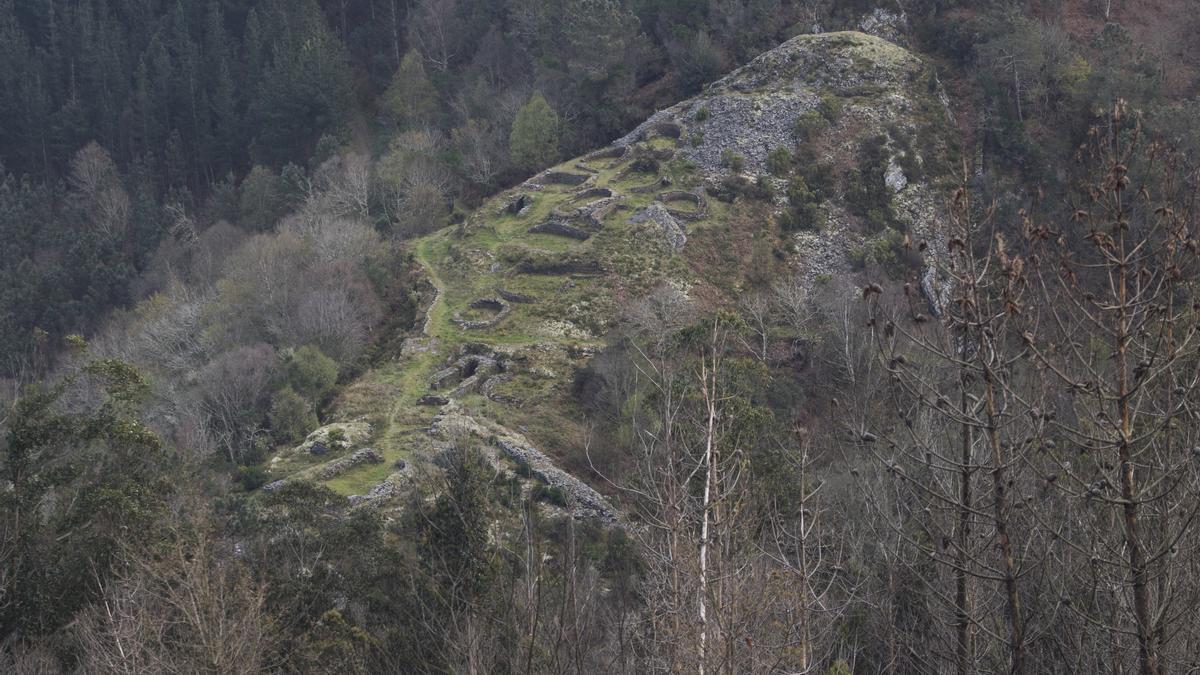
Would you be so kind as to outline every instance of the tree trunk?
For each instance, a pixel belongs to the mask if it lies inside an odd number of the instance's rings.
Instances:
[[[971,489],[972,469],[972,435],[970,425],[964,422],[961,428],[961,439],[959,513],[957,537],[955,606],[956,612],[956,666],[958,674],[963,675],[973,672],[973,634],[970,616],[970,583],[966,568],[968,563],[968,547],[970,543],[970,521],[973,498]],[[960,408],[965,419],[969,412],[969,405],[964,377],[962,384]]]
[[[989,366],[983,361],[983,374],[986,388],[985,395],[988,433],[994,464],[992,471],[993,481],[994,512],[996,535],[1001,554],[1006,600],[1006,610],[1010,631],[1011,672],[1018,675],[1025,673],[1024,654],[1024,630],[1016,574],[1016,564],[1008,528],[1008,499],[1005,475],[1005,458],[998,434],[994,374]],[[979,348],[980,360],[987,359],[982,343]]]
[[[1117,339],[1118,397],[1117,401],[1120,424],[1120,435],[1118,453],[1124,525],[1129,571],[1133,594],[1133,604],[1139,648],[1139,669],[1142,675],[1156,675],[1159,669],[1152,639],[1153,624],[1149,593],[1146,556],[1140,534],[1139,515],[1140,504],[1133,463],[1131,441],[1133,434],[1132,414],[1129,398],[1132,394],[1129,375],[1128,348],[1131,337],[1128,290],[1128,256],[1124,249],[1124,236],[1122,233],[1118,282],[1119,321]],[[1118,215],[1122,213],[1118,195]]]
[[[708,627],[707,605],[708,587],[708,568],[707,553],[709,540],[710,516],[713,496],[712,488],[715,477],[714,444],[716,409],[715,393],[709,385],[709,376],[706,368],[702,375],[704,383],[703,390],[707,412],[705,445],[705,484],[703,493],[701,534],[699,554],[700,580],[699,597],[699,619],[700,623],[699,646],[699,674],[704,675],[706,670]],[[713,379],[714,387],[716,374],[714,366]]]

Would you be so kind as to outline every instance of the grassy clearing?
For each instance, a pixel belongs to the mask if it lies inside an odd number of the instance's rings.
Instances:
[[[336,456],[327,455],[318,457],[306,452],[291,452],[291,447],[279,451],[277,455],[278,461],[268,464],[270,474],[273,480],[286,477],[314,467],[341,456],[346,453],[340,453]]]
[[[424,428],[416,429],[410,427],[397,429],[392,443],[375,447],[384,459],[382,463],[361,465],[323,483],[332,490],[343,495],[362,495],[381,483],[397,470],[396,464],[399,460],[412,461],[414,450],[428,445],[428,441]]]

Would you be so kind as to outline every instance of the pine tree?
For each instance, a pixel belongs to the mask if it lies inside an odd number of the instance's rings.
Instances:
[[[210,164],[218,173],[229,166],[231,157],[235,155],[238,131],[238,123],[236,111],[236,91],[230,59],[228,38],[220,3],[211,3],[207,17],[205,35],[205,54],[208,64],[208,86],[212,118],[211,123],[212,142]]]
[[[558,156],[559,129],[557,115],[541,93],[537,91],[519,111],[513,123],[509,143],[511,160],[516,167],[531,171],[554,162]]]
[[[411,128],[431,121],[437,114],[437,93],[429,79],[424,68],[422,55],[415,50],[410,50],[403,58],[399,67],[395,73],[388,88],[384,94],[382,103],[385,115],[401,128]]]

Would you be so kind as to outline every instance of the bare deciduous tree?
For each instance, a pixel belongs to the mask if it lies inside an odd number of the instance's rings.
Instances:
[[[1040,373],[1039,387],[1048,393],[1040,413],[1047,423],[1036,438],[1046,460],[1037,464],[1044,479],[1061,498],[1061,512],[1044,516],[1061,524],[1055,532],[1068,545],[1058,588],[1087,635],[1089,627],[1104,627],[1112,663],[1127,663],[1134,652],[1138,671],[1146,674],[1179,669],[1192,658],[1186,641],[1195,638],[1181,608],[1196,601],[1196,587],[1183,581],[1197,549],[1196,519],[1200,512],[1200,491],[1193,449],[1200,440],[1200,425],[1193,407],[1198,388],[1197,368],[1200,363],[1200,330],[1196,322],[1197,237],[1196,176],[1183,174],[1177,156],[1142,137],[1139,117],[1119,101],[1104,125],[1093,130],[1082,156],[1091,170],[1070,225],[1060,229],[1027,217],[1023,223],[1038,303],[1028,307],[1029,317],[1022,339]]]
[[[950,253],[943,270],[952,287],[949,306],[941,308],[941,321],[926,315],[925,302],[911,284],[905,286],[900,310],[887,317],[879,309],[880,293],[870,287],[864,292],[873,309],[870,323],[879,342],[885,371],[894,388],[892,404],[902,423],[882,431],[883,445],[875,432],[862,429],[859,441],[899,483],[910,488],[922,507],[904,533],[932,560],[948,568],[954,587],[953,598],[945,597],[953,608],[955,633],[955,668],[962,673],[977,669],[976,635],[984,626],[979,614],[978,579],[999,582],[1006,627],[1003,641],[1007,670],[1018,673],[1027,671],[1026,621],[1019,585],[1027,564],[1026,547],[1013,539],[1015,530],[1030,538],[1029,527],[1017,527],[1012,508],[1030,482],[1023,478],[1025,439],[1036,430],[1027,412],[1032,405],[1012,389],[1027,354],[1014,344],[1024,287],[1023,263],[1008,257],[1002,236],[988,237],[990,218],[976,224],[968,191],[958,190],[951,211]],[[991,546],[981,547],[975,534],[982,527],[991,533]],[[988,496],[979,493],[977,475],[988,477]]]
[[[647,596],[645,668],[705,672],[774,672],[781,668],[813,673],[832,653],[831,625],[842,609],[827,575],[834,549],[822,535],[815,487],[804,478],[811,465],[804,452],[769,436],[772,425],[748,402],[740,374],[749,360],[735,351],[739,321],[717,322],[688,328],[638,334],[628,345],[636,381],[629,385],[630,404],[623,406],[630,419],[633,465],[615,487],[628,498],[640,526],[631,532],[646,560],[645,592]],[[662,325],[672,313],[652,296],[636,306],[632,313],[642,316],[641,325]],[[768,479],[799,493],[787,496],[787,507],[769,497]],[[793,472],[771,463],[771,471],[755,465],[753,458],[770,456],[797,469]]]
[[[464,169],[469,180],[479,186],[487,186],[495,178],[503,164],[503,146],[501,139],[488,122],[476,119],[469,119],[466,124],[452,131],[452,140],[462,159]]]
[[[108,152],[96,143],[91,142],[76,153],[72,160],[69,181],[74,197],[89,212],[89,220],[106,237],[121,238],[127,228],[131,209],[129,198],[122,184],[118,169]]]
[[[127,554],[122,575],[107,583],[101,600],[81,616],[74,629],[90,671],[117,673],[219,672],[224,673],[255,673],[271,666],[271,653],[276,643],[275,628],[265,609],[265,590],[253,581],[235,557],[208,531],[209,525],[199,520],[177,530],[164,549],[156,554]]]
[[[245,453],[263,418],[272,374],[275,368],[275,352],[268,344],[236,348],[215,358],[200,372],[199,383],[203,407],[210,420],[210,427],[224,449],[230,462],[237,462]]]
[[[304,210],[318,210],[337,216],[349,216],[366,220],[370,219],[370,199],[373,189],[373,178],[370,158],[364,154],[356,152],[350,152],[334,156],[324,162],[314,173],[311,190],[308,196],[308,201],[316,201],[314,205],[305,204]]]

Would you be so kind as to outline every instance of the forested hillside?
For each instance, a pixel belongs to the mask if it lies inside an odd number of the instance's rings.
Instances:
[[[0,672],[689,672],[752,673],[1185,672],[1199,667],[1200,464],[1198,275],[1200,271],[1200,15],[1174,0],[233,0],[0,0],[0,506]]]
[[[635,7],[580,0],[557,2],[384,1],[362,2],[18,2],[0,4],[0,166],[4,171],[3,234],[10,253],[4,257],[1,353],[10,375],[46,354],[68,332],[93,329],[107,310],[132,304],[150,290],[135,283],[164,238],[192,219],[201,228],[225,220],[250,233],[269,229],[303,198],[309,174],[334,153],[348,147],[375,157],[397,144],[381,177],[387,189],[372,194],[374,221],[385,229],[427,227],[443,218],[456,197],[483,194],[554,158],[509,156],[508,139],[516,113],[535,91],[548,93],[562,121],[553,151],[577,152],[615,137],[658,105],[692,92],[729,66],[776,42],[798,12],[769,2],[749,7],[710,8],[707,3],[642,3]],[[410,170],[405,151],[432,154],[432,166]],[[392,138],[405,129],[430,133],[428,137]]]

